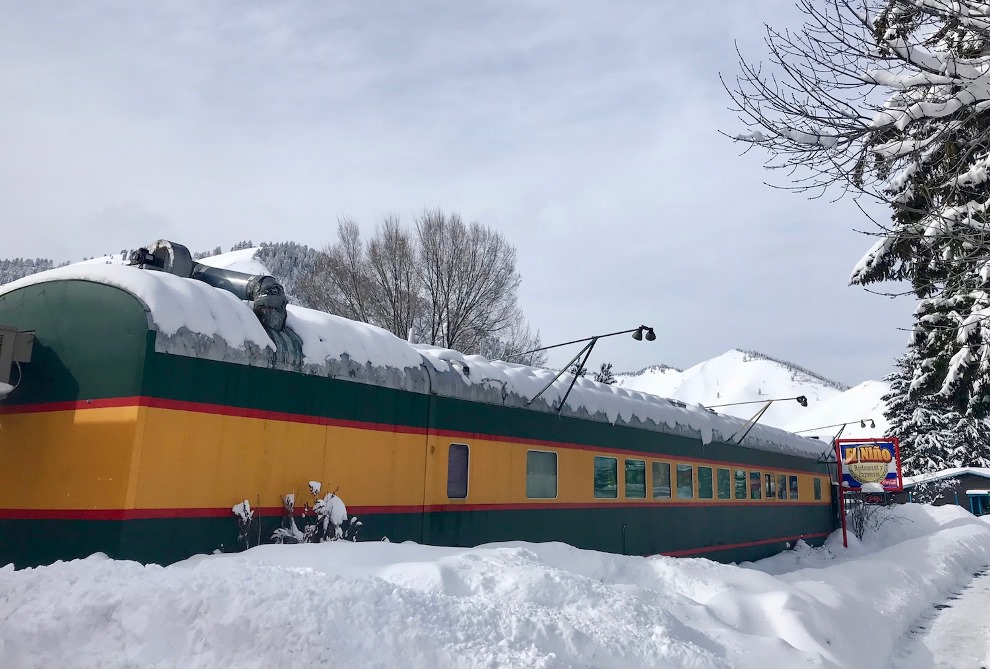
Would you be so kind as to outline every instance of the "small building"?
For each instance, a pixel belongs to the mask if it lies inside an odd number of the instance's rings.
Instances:
[[[903,492],[895,493],[894,501],[900,503],[912,502],[929,503],[938,506],[949,504],[955,504],[965,508],[975,515],[990,514],[990,468],[966,467],[968,468],[954,468],[903,478]]]

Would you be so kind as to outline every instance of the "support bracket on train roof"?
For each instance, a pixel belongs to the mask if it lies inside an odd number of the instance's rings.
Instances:
[[[648,341],[654,341],[656,336],[653,328],[645,325],[641,325],[636,328],[575,340],[522,352],[508,355],[506,358],[518,357],[571,344],[583,342],[588,342],[534,397],[527,401],[526,406],[530,405],[548,389],[565,373],[571,373],[573,376],[567,390],[557,404],[555,411],[559,413],[577,380],[582,374],[592,350],[599,339],[624,334],[632,334],[633,339],[640,341],[644,339]],[[572,369],[571,365],[576,365],[576,369]],[[582,361],[577,364],[579,357]]]
[[[783,401],[796,400],[803,408],[808,406],[807,396],[801,395],[800,396],[785,398],[774,398],[766,401],[756,414],[745,423],[734,433],[729,438],[726,442],[741,444],[745,438],[774,402]],[[764,402],[763,400],[738,402],[716,405],[705,407],[709,409],[721,407]]]
[[[20,330],[13,326],[0,324],[0,402],[4,399],[20,385],[23,375],[22,363],[30,363],[35,335],[34,330]],[[15,383],[11,384],[11,371],[15,366],[18,372]]]

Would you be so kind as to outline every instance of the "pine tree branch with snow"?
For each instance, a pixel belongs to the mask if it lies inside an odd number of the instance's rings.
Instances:
[[[735,137],[747,147],[762,147],[770,156],[769,167],[787,171],[792,188],[819,195],[832,189],[855,196],[866,195],[889,205],[891,222],[880,226],[876,242],[852,271],[851,283],[862,285],[890,281],[907,281],[920,302],[911,346],[917,353],[911,392],[935,393],[960,413],[980,417],[990,412],[990,182],[990,25],[983,2],[945,0],[801,0],[798,6],[805,16],[805,25],[797,31],[767,30],[769,66],[740,58],[740,72],[733,85],[725,84],[748,131]]]

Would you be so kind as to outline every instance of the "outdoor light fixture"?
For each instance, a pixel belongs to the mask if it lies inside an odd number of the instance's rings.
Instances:
[[[652,327],[641,325],[633,331],[632,338],[638,341],[643,340],[645,330],[645,339],[648,341],[655,341],[656,336]]]
[[[875,428],[875,421],[872,419],[868,419],[870,423],[870,428]],[[865,419],[861,419],[860,424],[861,428],[865,428],[866,424]]]
[[[640,341],[654,341],[656,337],[653,327],[641,325],[636,328],[579,339],[508,355],[506,359],[522,356],[537,352],[582,342],[587,342],[583,348],[558,372],[552,380],[548,383],[532,398],[527,402],[527,406],[531,404],[556,382],[563,374],[568,372],[571,366],[581,359],[566,392],[560,400],[556,410],[559,413],[577,380],[585,366],[595,345],[599,339],[625,334],[632,334],[633,339]]]

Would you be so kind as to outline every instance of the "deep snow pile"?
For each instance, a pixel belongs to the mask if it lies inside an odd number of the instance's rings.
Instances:
[[[584,551],[560,544],[508,543],[465,549],[402,544],[336,542],[332,544],[260,547],[240,554],[199,557],[165,568],[97,557],[30,570],[0,569],[0,667],[73,667],[293,667],[297,666],[442,667],[709,667],[882,666],[913,621],[990,560],[990,527],[959,508],[907,505],[864,544],[844,550],[834,534],[825,549],[799,548],[768,560],[738,567],[700,559],[638,558]]]

